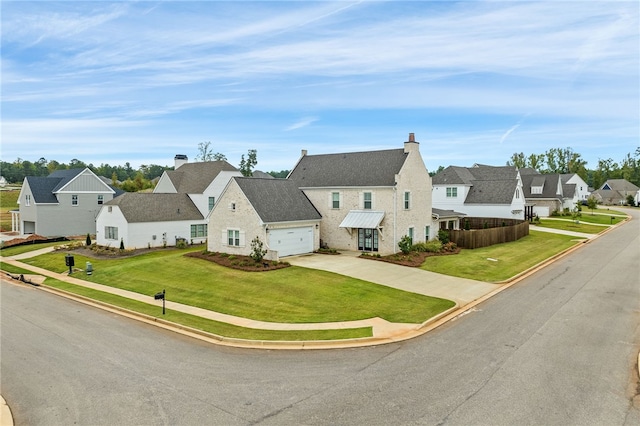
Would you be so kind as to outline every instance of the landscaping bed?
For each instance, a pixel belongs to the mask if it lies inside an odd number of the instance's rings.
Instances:
[[[249,256],[237,255],[231,255],[226,253],[212,252],[205,252],[199,251],[185,254],[185,256],[206,260],[217,264],[223,266],[244,271],[253,272],[262,272],[286,268],[291,265],[287,262],[280,262],[265,260],[257,262]]]
[[[452,251],[432,252],[418,252],[414,251],[407,254],[398,253],[385,256],[379,256],[366,253],[362,253],[360,257],[365,259],[369,259],[387,262],[410,267],[420,267],[428,257],[437,256],[451,255],[460,253],[461,248],[456,248]]]

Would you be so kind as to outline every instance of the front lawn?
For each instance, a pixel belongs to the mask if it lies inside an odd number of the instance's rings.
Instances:
[[[543,219],[539,221],[541,222],[535,224],[535,225],[548,228],[569,231],[591,234],[597,234],[607,229],[606,227],[602,226],[589,224],[579,221],[579,223],[575,223],[573,220]]]
[[[87,261],[92,262],[94,273],[90,276],[77,272],[78,278],[132,291],[151,296],[166,288],[167,299],[173,301],[231,315],[264,321],[298,323],[332,322],[356,320],[379,317],[391,322],[408,323],[420,323],[452,307],[454,303],[450,301],[406,292],[333,273],[292,266],[288,268],[265,272],[248,272],[225,268],[209,261],[185,257],[186,250],[167,249],[134,257],[102,260],[90,258],[75,254],[75,264],[82,269]],[[65,252],[56,252],[24,260],[28,264],[59,272],[65,272]]]
[[[429,271],[487,282],[500,282],[508,279],[576,244],[575,237],[545,232],[530,231],[529,235],[516,241],[477,249],[463,249],[458,255],[428,257],[421,268]]]

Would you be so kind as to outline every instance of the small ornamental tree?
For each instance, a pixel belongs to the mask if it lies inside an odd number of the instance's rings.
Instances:
[[[626,201],[627,205],[631,206],[635,206],[635,199],[633,195],[629,194],[628,196],[627,194]]]
[[[579,218],[582,216],[581,211],[578,205],[576,205],[572,211],[572,219],[573,219],[575,223],[579,223]]]
[[[398,247],[399,247],[402,253],[406,255],[410,253],[412,246],[412,241],[411,239],[408,235],[404,235],[400,240],[398,243]]]
[[[124,243],[122,238],[121,237],[120,244],[120,250],[124,250],[125,248]]]
[[[587,204],[588,208],[592,211],[592,215],[593,215],[593,211],[597,208],[597,201],[595,197],[589,197],[587,200]]]
[[[89,233],[87,233],[86,240],[86,246],[91,246],[92,243],[91,238]]]
[[[263,259],[267,252],[267,250],[263,248],[264,246],[263,242],[262,242],[257,235],[251,242],[251,252],[250,256],[256,263],[260,263]]]

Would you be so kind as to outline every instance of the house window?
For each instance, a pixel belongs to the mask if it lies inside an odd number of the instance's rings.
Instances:
[[[543,187],[539,186],[535,186],[531,187],[531,194],[542,194]]]
[[[430,237],[430,226],[426,226],[425,229],[425,241],[428,241]]]
[[[191,225],[191,238],[197,238],[206,237],[207,235],[207,224],[199,224],[197,225]]]
[[[105,239],[112,240],[117,240],[118,238],[118,228],[116,227],[109,226],[105,226]]]
[[[411,227],[409,228],[408,229],[408,237],[410,238],[411,244],[413,244],[414,238],[414,229],[415,228]]]
[[[25,195],[25,204],[26,206],[30,206],[31,204],[31,195]]]
[[[73,206],[77,206],[78,204],[78,195],[72,195],[72,204]]]
[[[370,192],[364,192],[363,195],[363,208],[366,209],[372,209],[372,193]]]
[[[446,197],[449,198],[457,198],[457,187],[447,187],[446,190]]]
[[[515,198],[517,199],[520,199],[520,192],[518,187],[516,190]]]
[[[340,193],[338,192],[332,192],[332,208],[335,209],[339,209],[340,207]]]
[[[97,198],[98,205],[102,205],[104,201],[104,196],[102,195],[98,195]]]
[[[228,245],[231,246],[240,246],[240,231],[238,230],[230,230],[232,229],[228,230]]]
[[[213,208],[215,203],[215,197],[209,197],[208,200],[208,206],[210,212]]]
[[[404,208],[405,210],[409,210],[410,208],[410,195],[411,195],[410,191],[405,191],[404,194]]]
[[[229,204],[229,209],[233,211],[237,210],[236,209],[236,204],[237,203],[233,202]]]

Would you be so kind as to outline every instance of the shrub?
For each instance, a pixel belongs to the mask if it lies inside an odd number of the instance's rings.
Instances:
[[[408,235],[404,235],[400,240],[398,243],[398,246],[403,254],[408,254],[411,250],[412,246],[412,242],[410,237]]]
[[[120,244],[120,250],[124,250],[125,248],[124,243],[122,238],[121,237]]]
[[[183,249],[187,248],[188,245],[187,244],[186,240],[182,239],[181,239],[176,242],[176,248]]]
[[[411,249],[416,252],[426,252],[427,250],[427,243],[423,242],[419,242],[419,243],[414,244]]]
[[[444,252],[453,252],[457,249],[457,245],[453,242],[449,242],[445,244],[444,244],[442,248]]]
[[[257,235],[251,242],[251,251],[250,256],[256,263],[260,263],[263,259],[267,252],[267,250],[263,248],[264,244]]]
[[[449,242],[450,240],[449,236],[449,232],[446,230],[439,230],[438,233],[438,240],[443,244],[445,244]]]
[[[86,240],[86,246],[91,246],[92,243],[91,238],[89,233],[87,233]]]
[[[233,260],[236,259],[236,256],[232,255],[229,255],[228,258],[229,260]]]
[[[435,240],[435,239],[429,241],[425,243],[426,252],[434,253],[438,253],[442,251],[442,249],[443,243],[439,240]]]

